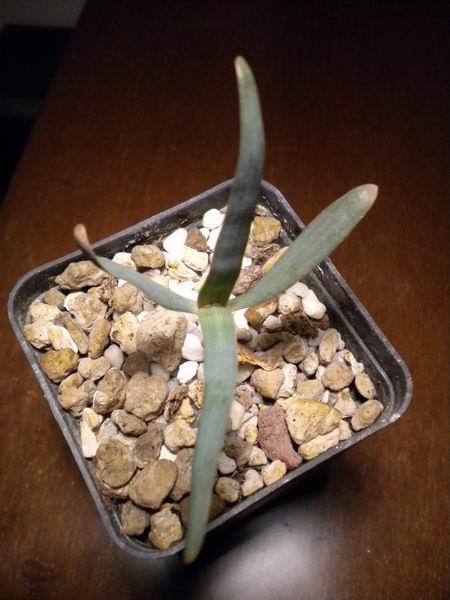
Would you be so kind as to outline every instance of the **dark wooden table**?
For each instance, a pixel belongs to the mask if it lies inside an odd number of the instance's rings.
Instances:
[[[380,197],[371,214],[333,255],[336,265],[409,365],[415,384],[413,403],[400,421],[333,460],[313,477],[223,537],[212,539],[198,564],[184,569],[176,558],[147,564],[130,560],[113,545],[104,530],[83,481],[2,312],[0,421],[1,429],[0,593],[4,598],[87,599],[176,598],[258,600],[313,600],[442,599],[447,597],[448,369],[447,271],[448,195],[448,102],[446,9],[438,2],[180,2],[89,1],[67,52],[0,213],[1,294],[3,302],[16,279],[29,269],[72,250],[71,226],[83,219],[97,240],[200,192],[233,175],[237,144],[237,111],[232,59],[242,53],[252,64],[259,83],[267,130],[265,178],[281,189],[305,221],[347,189],[368,181],[380,184]]]

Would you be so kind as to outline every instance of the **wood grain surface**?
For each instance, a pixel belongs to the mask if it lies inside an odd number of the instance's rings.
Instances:
[[[232,62],[237,53],[246,57],[254,68],[262,97],[268,148],[264,176],[282,191],[306,223],[328,203],[355,185],[373,181],[380,186],[380,197],[370,215],[332,256],[336,265],[407,363],[414,379],[414,399],[401,420],[338,457],[308,480],[223,536],[209,540],[200,562],[187,569],[175,559],[146,563],[129,559],[109,540],[72,457],[7,322],[5,311],[1,312],[0,445],[0,594],[3,598],[94,599],[175,598],[257,600],[315,600],[443,600],[448,594],[448,221],[448,15],[444,2],[228,1],[223,2],[91,0],[82,16],[0,211],[1,296],[3,304],[16,279],[30,269],[73,250],[71,231],[75,222],[86,221],[93,239],[104,237],[205,190],[232,176],[237,150],[237,104]]]

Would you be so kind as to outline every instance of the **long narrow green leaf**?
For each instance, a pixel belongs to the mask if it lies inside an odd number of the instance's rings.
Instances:
[[[92,261],[99,267],[115,277],[126,280],[137,288],[141,290],[145,296],[160,305],[170,310],[193,313],[197,312],[196,304],[192,301],[152,281],[143,275],[129,268],[123,266],[109,259],[102,257],[96,255],[91,246],[84,225],[79,224],[74,229],[74,237],[79,246]]]
[[[230,310],[237,310],[263,302],[284,291],[303,277],[316,266],[338,246],[370,209],[376,199],[378,188],[372,184],[367,184],[353,189],[330,205],[311,222],[270,270],[248,291],[232,300],[228,306]]]
[[[226,308],[215,306],[200,309],[198,313],[204,341],[204,371],[205,387],[193,462],[192,481],[192,490],[190,496],[188,526],[183,559],[186,564],[194,561],[200,551],[206,531],[213,487],[219,454],[222,449],[227,421],[234,392],[237,368],[235,329],[232,314]]]
[[[238,85],[240,116],[240,144],[238,161],[228,203],[227,213],[216,246],[210,272],[199,294],[198,301],[199,306],[214,304],[226,305],[239,274],[256,203],[258,199],[264,156],[264,135],[262,118],[257,88],[251,69],[243,57],[238,57],[235,62],[235,67]]]

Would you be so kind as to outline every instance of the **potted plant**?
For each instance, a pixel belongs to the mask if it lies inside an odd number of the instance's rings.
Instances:
[[[71,412],[71,445],[104,519],[110,521],[100,498],[113,498],[121,513],[114,527],[141,538],[133,544],[119,535],[120,543],[135,552],[145,552],[144,532],[160,555],[179,549],[185,523],[184,562],[191,563],[200,551],[212,511],[216,523],[225,522],[320,461],[400,416],[410,398],[410,379],[400,359],[328,263],[322,268],[323,279],[352,313],[350,320],[364,329],[357,332],[375,345],[374,357],[363,343],[357,348],[346,317],[335,304],[329,322],[324,305],[304,279],[345,238],[373,204],[378,191],[375,185],[363,185],[345,194],[325,210],[288,245],[299,222],[279,193],[261,180],[264,151],[263,126],[257,90],[251,70],[243,58],[235,59],[240,109],[240,151],[234,181],[184,205],[101,244],[104,255],[116,251],[112,260],[99,255],[91,247],[83,224],[74,228],[75,239],[90,261],[72,262],[72,256],[57,264],[44,267],[46,287],[53,277],[58,288],[36,290],[36,274],[27,275],[11,294],[9,310],[12,323],[61,425]],[[20,291],[34,301],[20,315],[16,305]],[[321,288],[329,310],[333,302]],[[381,357],[392,370],[388,378]],[[60,387],[51,389],[45,376]],[[192,225],[201,217],[203,228]],[[31,352],[25,338],[37,349]],[[50,348],[38,358],[36,352]]]

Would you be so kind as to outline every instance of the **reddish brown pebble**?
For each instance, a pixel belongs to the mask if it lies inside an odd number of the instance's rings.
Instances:
[[[302,460],[293,447],[285,422],[284,411],[277,406],[267,408],[259,414],[258,425],[258,440],[260,446],[271,460],[280,460],[285,463],[288,469],[292,469],[299,465]]]

